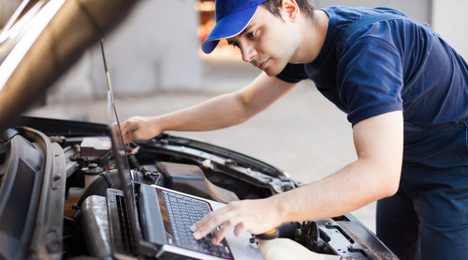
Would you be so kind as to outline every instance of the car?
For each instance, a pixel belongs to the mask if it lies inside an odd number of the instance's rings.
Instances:
[[[110,240],[109,223],[107,207],[99,203],[106,199],[106,192],[109,188],[122,189],[125,185],[119,178],[115,158],[111,148],[108,124],[20,116],[23,112],[43,94],[47,88],[75,63],[88,47],[95,44],[125,18],[137,0],[76,0],[26,0],[20,6],[0,34],[0,251],[0,259],[110,259],[114,257]],[[282,170],[268,163],[228,149],[204,142],[163,133],[147,141],[138,141],[130,144],[127,156],[130,166],[135,174],[134,179],[137,183],[156,185],[223,203],[227,203],[238,200],[264,198],[300,187],[302,183],[290,177]],[[364,225],[350,213],[339,217],[313,221],[286,223],[278,227],[280,237],[290,238],[313,252],[340,256],[344,259],[397,259],[395,255]]]

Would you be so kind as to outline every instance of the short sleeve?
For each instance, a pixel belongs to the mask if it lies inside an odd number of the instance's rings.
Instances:
[[[402,60],[398,51],[394,46],[383,39],[371,36],[359,38],[349,49],[344,51],[339,63],[337,73],[338,82],[338,87],[341,99],[348,109],[348,120],[354,125],[363,120],[392,111],[403,110],[403,103],[401,95],[401,91],[403,87],[403,69]]]

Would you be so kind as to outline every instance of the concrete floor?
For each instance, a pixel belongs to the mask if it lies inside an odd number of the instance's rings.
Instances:
[[[198,139],[234,150],[265,161],[285,171],[292,177],[306,183],[317,181],[335,172],[356,159],[352,136],[352,128],[346,119],[346,115],[329,102],[317,91],[312,82],[302,82],[292,91],[265,111],[247,122],[240,125],[221,130],[205,132],[183,132],[171,133],[176,135]],[[201,102],[219,94],[238,89],[248,83],[261,72],[247,63],[235,62],[230,59],[223,61],[206,59],[204,65],[204,89],[198,92],[160,93],[142,97],[116,97],[116,104],[121,122],[135,115],[148,116],[166,113]],[[68,119],[74,119],[106,123],[106,99],[98,99],[87,101],[57,104],[53,104],[31,110],[27,115]],[[375,232],[375,203],[373,203],[352,213],[370,229]]]

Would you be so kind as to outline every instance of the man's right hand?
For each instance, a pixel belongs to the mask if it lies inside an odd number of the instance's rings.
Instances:
[[[130,118],[125,122],[121,125],[121,129],[123,137],[124,143],[129,143],[136,140],[146,140],[151,138],[161,133],[161,132],[157,126],[156,119],[155,117],[147,117],[135,116]]]

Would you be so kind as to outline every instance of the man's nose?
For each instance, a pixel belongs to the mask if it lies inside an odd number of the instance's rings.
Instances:
[[[245,45],[241,46],[241,52],[243,61],[248,62],[252,61],[256,54],[256,50],[252,46],[248,44],[243,44]]]

